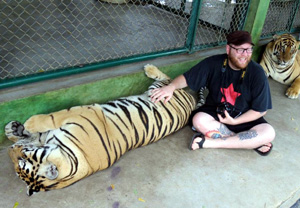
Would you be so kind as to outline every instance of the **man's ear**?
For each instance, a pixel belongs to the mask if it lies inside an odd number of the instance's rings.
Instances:
[[[226,52],[228,56],[230,48],[230,47],[227,43],[226,48]]]

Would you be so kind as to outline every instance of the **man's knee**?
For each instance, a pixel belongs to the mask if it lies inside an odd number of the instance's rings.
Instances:
[[[216,120],[213,117],[206,113],[202,112],[199,112],[195,114],[192,121],[193,125],[198,131],[202,129],[203,131],[203,127],[205,129],[209,128],[212,122]]]
[[[206,115],[206,114],[202,112],[199,112],[195,114],[192,120],[194,126],[200,126],[207,120]]]
[[[275,138],[276,134],[275,130],[270,124],[266,123],[262,124],[261,124],[257,126],[257,129],[260,135],[268,141],[266,142],[272,142]]]
[[[271,140],[270,142],[274,140],[276,135],[275,129],[269,124],[268,125],[268,129],[267,130],[268,132],[267,133]]]

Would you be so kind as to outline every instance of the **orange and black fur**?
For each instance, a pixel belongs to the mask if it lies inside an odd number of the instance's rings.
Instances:
[[[14,164],[15,170],[17,174],[27,185],[28,191],[28,195],[41,191],[45,191],[62,188],[70,185],[96,172],[107,168],[111,166],[123,155],[130,150],[153,143],[178,130],[186,124],[190,115],[196,104],[193,96],[183,90],[176,90],[171,100],[165,104],[161,101],[155,105],[149,98],[149,94],[152,89],[166,85],[170,82],[170,78],[152,65],[145,65],[145,72],[147,76],[156,80],[150,87],[148,91],[141,95],[126,97],[111,101],[105,104],[97,104],[74,107],[45,115],[35,115],[28,119],[23,125],[17,121],[13,121],[6,125],[5,129],[7,138],[16,143],[9,147],[9,154]]]
[[[266,48],[263,54],[260,64],[263,68],[267,76],[269,76],[273,79],[281,83],[289,86],[286,92],[286,96],[292,99],[298,98],[300,91],[300,53],[298,50],[299,46],[299,42],[290,34],[283,34],[281,35],[274,35],[273,40],[267,44]]]

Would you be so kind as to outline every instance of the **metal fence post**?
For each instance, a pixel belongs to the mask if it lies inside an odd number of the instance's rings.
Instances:
[[[253,42],[256,46],[254,49],[252,60],[258,61],[259,57],[258,53],[259,54],[261,54],[261,47],[257,47],[257,44],[260,39],[265,21],[267,14],[270,2],[270,0],[266,0],[262,1],[258,0],[251,0],[250,4],[249,5],[248,15],[247,15],[245,23],[244,30],[247,30],[251,34]]]
[[[200,10],[200,6],[202,2],[202,0],[194,0],[192,6],[192,10],[190,18],[190,24],[189,24],[187,37],[186,46],[189,50],[189,54],[190,53],[194,52],[193,49],[195,37],[197,26],[199,18]]]

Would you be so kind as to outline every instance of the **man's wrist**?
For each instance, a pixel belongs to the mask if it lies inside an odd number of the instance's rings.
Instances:
[[[175,84],[171,83],[167,86],[171,87],[174,92],[176,89],[176,88]]]

